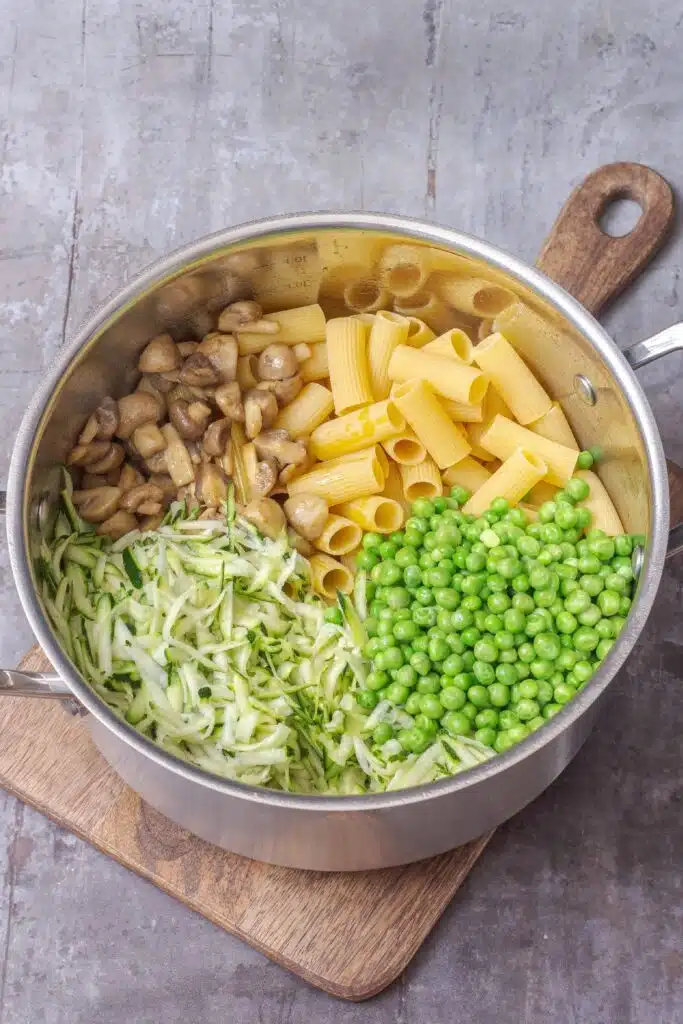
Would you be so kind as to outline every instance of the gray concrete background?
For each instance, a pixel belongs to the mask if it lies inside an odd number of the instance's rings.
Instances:
[[[683,16],[677,0],[576,0],[572,3],[433,0],[207,0],[4,0],[0,6],[0,388],[3,479],[15,431],[36,382],[51,356],[86,312],[152,259],[193,237],[252,217],[305,209],[358,208],[420,216],[471,231],[531,261],[568,191],[592,168],[620,158],[650,163],[683,192]],[[0,1024],[192,1024],[197,1020],[274,1024],[376,1021],[399,1024],[584,1022],[591,1024],[666,1024],[683,1019],[681,758],[683,633],[680,623],[683,568],[669,569],[643,641],[616,685],[600,730],[553,788],[498,834],[465,886],[400,982],[368,1005],[340,1004],[298,980],[4,794],[0,794]],[[621,345],[637,340],[679,319],[683,231],[607,319]],[[683,357],[672,357],[642,374],[670,455],[683,462],[683,419],[679,410]],[[13,665],[32,640],[9,577],[4,536],[0,542],[0,657]]]

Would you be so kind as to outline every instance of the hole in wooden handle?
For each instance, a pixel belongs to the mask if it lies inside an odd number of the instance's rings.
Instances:
[[[637,227],[645,211],[641,203],[630,194],[622,193],[610,198],[604,207],[598,219],[598,227],[607,235],[614,238],[622,238],[632,233]]]

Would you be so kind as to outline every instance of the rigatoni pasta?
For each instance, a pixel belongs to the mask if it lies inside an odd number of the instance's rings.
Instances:
[[[349,595],[353,589],[353,574],[346,565],[326,554],[314,554],[310,559],[311,584],[316,592],[330,601],[336,600],[338,591]]]
[[[488,388],[481,405],[482,415],[479,421],[469,421],[466,428],[473,455],[483,461],[489,461],[493,459],[493,453],[489,452],[481,443],[481,438],[496,415],[502,415],[508,418],[512,418],[512,413],[493,385]]]
[[[311,433],[310,450],[318,459],[329,459],[365,448],[400,434],[405,428],[405,418],[391,399],[373,403],[321,424]]]
[[[371,402],[372,396],[367,359],[367,326],[355,318],[336,318],[328,322],[326,334],[330,380],[334,402],[335,412],[340,415]]]
[[[482,400],[488,386],[488,378],[479,370],[455,359],[428,353],[424,349],[418,350],[406,345],[396,347],[389,364],[389,377],[395,381],[404,381],[414,379],[421,379],[428,382],[438,394],[446,398],[475,405]]]
[[[409,322],[409,328],[407,344],[416,348],[421,348],[436,337],[435,333],[424,321],[413,315],[402,313]]]
[[[592,516],[591,528],[603,530],[608,536],[614,536],[624,532],[620,518],[608,492],[597,475],[589,470],[579,470],[575,475],[585,481],[590,486],[590,492],[588,496],[581,504],[591,512]]]
[[[275,422],[277,428],[286,429],[292,438],[297,439],[308,436],[330,416],[334,407],[333,397],[330,390],[316,382],[311,382],[304,387],[297,397],[280,411]]]
[[[497,415],[482,436],[481,443],[485,448],[504,462],[518,447],[536,455],[547,464],[547,471],[544,475],[550,483],[563,486],[573,474],[579,452],[545,438],[501,415]]]
[[[550,410],[552,403],[551,399],[524,361],[501,333],[496,333],[489,336],[477,345],[473,353],[474,362],[487,374],[498,393],[502,396],[518,422],[525,425],[537,420]]]
[[[448,487],[461,486],[472,492],[478,490],[492,475],[490,470],[472,457],[468,456],[442,472],[443,483]]]
[[[444,469],[454,464],[469,454],[471,449],[453,421],[449,419],[429,385],[422,380],[414,379],[399,385],[394,392],[394,402],[439,468]]]
[[[558,401],[553,401],[548,412],[536,420],[528,424],[529,429],[549,439],[569,447],[579,449],[572,430]]]
[[[325,553],[335,556],[339,556],[350,553],[360,545],[362,538],[362,529],[358,524],[340,514],[330,513],[326,521],[322,532],[315,542],[317,548]]]
[[[406,428],[405,430],[382,443],[383,447],[390,459],[399,465],[414,465],[424,460],[427,454],[426,449],[412,429]]]
[[[409,502],[413,502],[420,498],[432,499],[443,494],[443,484],[439,470],[436,464],[431,458],[427,457],[423,462],[412,466],[398,465],[405,497]]]
[[[406,343],[410,325],[408,320],[398,314],[380,310],[376,315],[370,328],[367,353],[371,392],[375,400],[380,401],[388,397],[391,384],[388,374],[389,363],[395,349],[398,345]]]
[[[512,505],[516,505],[532,487],[546,475],[548,468],[545,462],[534,452],[517,447],[492,476],[480,486],[462,507],[465,513],[479,516],[488,509],[494,499],[503,497]]]
[[[299,372],[304,382],[318,381],[329,378],[329,365],[327,353],[327,346],[325,342],[310,345],[311,351],[311,356],[306,360],[302,362],[299,368]]]
[[[383,489],[385,476],[376,453],[372,450],[363,456],[337,461],[331,464],[323,462],[316,466],[310,471],[298,477],[290,483],[288,489],[290,495],[306,493],[322,497],[330,507],[360,497],[380,493]]]
[[[326,336],[326,321],[324,312],[319,304],[312,304],[263,315],[262,320],[273,323],[277,329],[272,333],[257,333],[246,330],[236,332],[240,356],[259,353],[274,342],[289,345],[293,345],[303,342],[312,344],[324,341]]]
[[[334,511],[358,524],[364,530],[385,534],[389,534],[401,529],[405,518],[403,509],[399,501],[380,495],[376,495],[340,504]]]
[[[440,403],[452,420],[456,422],[465,423],[480,423],[484,420],[483,403],[474,404],[458,402],[440,397]],[[490,386],[487,390],[487,395],[491,390]]]
[[[389,292],[398,297],[409,297],[417,293],[424,285],[430,272],[428,248],[403,244],[394,244],[387,247],[381,255],[378,266],[379,278],[382,284]]]
[[[493,318],[517,300],[514,293],[487,280],[474,277],[464,277],[441,274],[439,278],[439,293],[446,303],[459,311],[476,317]]]
[[[426,344],[423,348],[424,352],[458,359],[467,364],[471,364],[473,356],[473,346],[470,338],[464,331],[458,328],[453,328]]]

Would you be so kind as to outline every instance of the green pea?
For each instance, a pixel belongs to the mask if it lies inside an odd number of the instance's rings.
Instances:
[[[365,550],[377,549],[384,539],[381,535],[373,532],[369,532],[364,535],[362,542],[362,545]]]
[[[523,642],[517,649],[518,659],[526,663],[530,663],[535,660],[536,654],[533,645],[527,642]]]
[[[373,740],[377,745],[382,745],[393,738],[393,730],[390,724],[386,722],[380,722],[374,729],[372,735]]]
[[[541,524],[545,524],[553,522],[557,511],[557,504],[553,501],[548,501],[541,505],[538,512],[538,519]]]
[[[488,587],[491,592],[491,597],[495,593],[503,594],[507,591],[508,583],[502,576],[496,574],[489,577],[487,583]]]
[[[471,672],[475,660],[476,660],[472,650],[466,649],[462,655],[465,669],[467,672]]]
[[[474,734],[474,738],[483,745],[490,748],[494,745],[497,735],[495,729],[490,727],[484,727],[482,728],[478,728]]]
[[[451,685],[466,692],[476,681],[474,676],[471,672],[467,671],[458,674],[452,678]]]
[[[437,612],[436,608],[417,605],[417,607],[413,606],[413,621],[419,626],[425,628],[429,628],[435,625],[437,618]]]
[[[423,534],[419,531],[413,528],[407,528],[405,532],[404,546],[409,547],[415,550],[420,549],[422,546]]]
[[[514,646],[510,649],[504,649],[499,651],[499,664],[515,664],[518,660],[518,656],[516,648]],[[509,636],[512,634],[506,634]]]
[[[472,724],[468,717],[460,711],[447,711],[441,720],[441,724],[448,733],[454,736],[462,735],[466,736],[471,734],[472,730]]]
[[[487,662],[476,660],[475,661],[472,667],[472,672],[478,682],[485,686],[492,684],[496,678],[493,666]]]
[[[602,618],[596,623],[594,627],[601,639],[613,639],[615,635],[613,627],[613,623],[611,618]]]
[[[481,709],[486,708],[490,706],[490,699],[488,690],[486,685],[480,683],[472,686],[467,692],[467,698],[476,708]]]
[[[536,700],[532,699],[522,698],[516,703],[515,710],[521,722],[527,722],[539,715],[540,711],[540,707]]]
[[[474,649],[475,658],[479,661],[491,663],[496,662],[498,655],[498,651],[495,643],[488,639],[483,638],[475,644]]]
[[[444,675],[451,677],[456,675],[463,670],[463,660],[461,656],[455,653],[450,653],[443,662],[441,669]]]
[[[510,688],[503,681],[491,683],[488,687],[488,695],[490,703],[496,708],[506,708],[510,701]]]
[[[355,698],[360,707],[366,710],[372,710],[377,704],[379,700],[378,695],[371,689],[362,689],[355,694]]]
[[[599,642],[596,649],[596,654],[599,660],[603,660],[607,655],[614,645],[614,640],[609,638],[602,638]]]
[[[617,555],[627,557],[631,555],[633,550],[633,542],[631,537],[627,535],[618,535],[614,540],[615,548]]]
[[[444,715],[444,707],[439,697],[434,694],[424,694],[420,696],[420,705],[421,713],[430,719],[438,720]]]
[[[411,692],[408,687],[400,683],[395,681],[388,686],[386,695],[388,700],[392,703],[398,705],[403,705]]]
[[[553,663],[550,661],[545,659],[535,658],[530,664],[531,674],[537,679],[542,679],[547,678],[553,673]]]
[[[426,676],[431,672],[432,664],[428,656],[424,653],[420,651],[416,651],[410,659],[410,666],[421,676]]]
[[[495,678],[499,684],[502,684],[507,687],[514,685],[517,681],[518,676],[514,667],[509,664],[502,663],[497,665],[495,669]],[[495,687],[497,683],[492,683],[490,687]]]
[[[465,692],[460,688],[453,686],[447,686],[441,690],[439,697],[442,707],[448,711],[459,711],[463,707],[467,700]]]
[[[594,627],[601,618],[601,610],[595,605],[592,604],[579,614],[578,618],[580,625],[585,626]]]
[[[578,568],[581,573],[589,575],[598,573],[601,567],[600,561],[595,555],[588,553],[580,557],[578,561]]]
[[[444,639],[436,638],[433,637],[429,642],[428,651],[428,655],[432,662],[442,662],[450,655],[450,649]]]
[[[506,630],[513,634],[518,634],[524,632],[526,621],[526,616],[520,609],[513,607],[506,610],[503,615],[503,623]]]
[[[625,617],[629,613],[632,603],[630,598],[625,596],[621,598],[620,605],[620,615]]]
[[[538,688],[538,691],[534,699],[536,700],[541,707],[553,700],[554,689],[548,680],[539,680],[537,684]]]
[[[474,719],[474,723],[477,729],[488,728],[496,729],[498,725],[498,721],[499,717],[498,713],[494,708],[486,707],[479,711]]]
[[[403,665],[403,655],[401,649],[396,646],[391,646],[383,651],[384,659],[384,665],[387,670],[398,669]]]
[[[591,599],[588,593],[582,589],[575,589],[565,600],[565,610],[574,616],[577,615],[591,605]]]
[[[385,561],[378,566],[377,582],[383,586],[393,586],[401,580],[402,576],[402,572],[399,566],[394,561]]]
[[[541,545],[538,540],[535,539],[527,534],[523,534],[517,541],[517,549],[521,555],[531,558],[536,558],[541,550]]]
[[[537,565],[529,572],[529,580],[532,587],[536,590],[540,590],[549,587],[551,576],[550,572],[545,566]]]
[[[519,693],[521,698],[524,699],[532,700],[537,697],[539,690],[539,683],[531,679],[526,679],[519,683]]]
[[[564,530],[570,529],[576,526],[577,520],[577,515],[576,510],[570,505],[566,504],[558,506],[558,510],[555,519],[557,526]]]
[[[432,672],[419,678],[416,685],[416,689],[419,694],[435,694],[440,692],[441,686],[440,677],[435,673]]]
[[[546,661],[554,661],[559,655],[561,651],[561,646],[558,637],[552,633],[542,632],[535,636],[533,643],[534,649],[538,657]]]
[[[452,625],[455,630],[461,631],[472,626],[474,619],[473,613],[462,606],[454,611],[452,618]]]
[[[464,655],[466,649],[459,635],[453,633],[447,634],[446,640],[451,651],[455,654]]]
[[[509,709],[505,710],[502,710],[499,715],[499,727],[506,731],[519,723],[519,719],[515,711]]]
[[[594,462],[593,454],[588,450],[580,451],[576,464],[579,469],[588,470],[593,466]]]
[[[554,699],[556,703],[562,705],[566,703],[575,696],[576,690],[568,682],[564,682],[557,685],[554,689]]]
[[[497,753],[501,754],[508,750],[513,745],[513,741],[509,737],[507,731],[503,730],[504,731],[499,731],[495,738],[494,744],[494,748]]]
[[[421,695],[415,692],[411,692],[404,703],[405,710],[409,715],[415,716],[420,713],[420,699]]]
[[[409,664],[405,664],[396,670],[395,681],[400,684],[410,689],[416,685],[418,677],[416,670]]]
[[[579,683],[584,683],[593,675],[594,669],[590,662],[586,660],[581,660],[576,663],[573,670],[575,676]]]
[[[511,727],[507,731],[507,735],[509,740],[513,745],[520,742],[528,736],[529,731],[524,723],[520,722],[520,723]]]
[[[456,590],[449,587],[443,587],[435,590],[435,598],[437,605],[441,608],[448,610],[455,610],[458,606],[460,602],[459,596]]]
[[[481,631],[474,626],[471,626],[461,632],[460,636],[462,641],[466,647],[473,648],[481,636]]]
[[[502,592],[494,592],[487,599],[487,607],[491,613],[498,615],[503,615],[510,609],[511,603],[510,599],[506,593]]]
[[[439,727],[436,720],[430,718],[422,713],[415,716],[414,723],[415,727],[423,731],[432,741],[438,730]]]

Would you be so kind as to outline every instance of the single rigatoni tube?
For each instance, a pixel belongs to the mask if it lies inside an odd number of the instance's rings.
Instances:
[[[327,343],[330,380],[336,413],[340,416],[361,406],[371,403],[372,399],[367,358],[367,325],[356,319],[348,317],[331,319],[327,324],[326,339]]]
[[[368,326],[368,328],[371,328],[375,320],[376,314],[371,312],[362,312],[353,314],[353,318],[358,320],[362,323]]]
[[[398,464],[415,465],[423,461],[427,454],[425,447],[414,432],[407,427],[403,432],[383,442],[382,445],[389,458]]]
[[[589,529],[599,529],[604,531],[607,535],[614,536],[624,532],[620,518],[608,492],[597,475],[589,470],[579,470],[575,475],[585,481],[590,487],[590,492],[587,498],[579,504],[591,511],[592,519]]]
[[[475,404],[456,402],[450,399],[440,398],[440,403],[450,417],[454,422],[467,423],[479,423],[483,421],[483,403]],[[490,387],[487,392],[491,390]]]
[[[494,386],[490,386],[487,391],[482,403],[482,415],[480,420],[475,422],[471,421],[467,424],[467,432],[473,455],[484,462],[493,460],[493,454],[487,451],[481,444],[481,438],[496,415],[501,415],[512,419],[512,413]]]
[[[395,244],[387,247],[381,255],[378,268],[380,281],[385,288],[395,296],[400,297],[409,297],[417,293],[424,285],[430,272],[429,249],[411,245]]]
[[[455,424],[444,411],[431,388],[422,380],[416,379],[400,384],[395,390],[395,403],[439,468],[444,469],[456,463],[470,454],[470,447]]]
[[[292,438],[297,439],[308,436],[332,414],[334,406],[333,397],[330,390],[316,382],[311,382],[306,385],[295,399],[288,405],[281,409],[275,422],[275,428],[287,429]]]
[[[326,521],[322,532],[315,542],[315,547],[328,554],[338,556],[352,552],[362,541],[362,529],[357,523],[342,515],[330,513]]]
[[[310,440],[310,450],[317,458],[325,460],[363,449],[399,434],[405,430],[406,423],[403,415],[392,400],[388,399],[355,410],[323,423],[312,432]]]
[[[472,493],[479,489],[492,475],[489,469],[473,458],[468,456],[444,471],[441,476],[446,487],[462,486]]]
[[[391,384],[388,374],[388,368],[391,357],[397,346],[406,343],[409,329],[409,321],[398,314],[382,310],[375,315],[369,334],[367,353],[371,390],[375,400],[380,401],[388,397]]]
[[[431,499],[443,494],[443,484],[439,470],[435,462],[429,457],[419,464],[414,466],[399,465],[399,471],[406,500],[412,503],[419,498],[426,498]]]
[[[549,439],[569,447],[578,449],[578,445],[571,428],[559,403],[554,401],[547,413],[536,420],[528,424],[529,429]]]
[[[471,364],[473,355],[473,346],[470,338],[465,332],[458,328],[453,328],[426,344],[423,348],[425,352],[457,359],[467,364]]]
[[[341,504],[334,511],[358,524],[363,530],[385,534],[389,534],[401,529],[404,521],[404,511],[401,505],[397,501],[381,495],[376,495]]]
[[[375,451],[371,449],[365,456],[336,462],[330,466],[323,462],[310,471],[295,479],[288,486],[289,494],[310,493],[321,497],[331,506],[381,492],[384,485],[385,476]]]
[[[300,364],[299,372],[304,382],[323,380],[329,378],[329,366],[327,352],[327,344],[323,342],[309,346],[311,347],[311,356]]]
[[[311,576],[311,585],[318,594],[330,600],[336,600],[338,591],[349,595],[353,589],[353,576],[348,567],[326,554],[315,554],[309,560]]]
[[[476,404],[482,401],[488,386],[488,377],[477,369],[455,359],[427,353],[424,349],[418,350],[406,345],[400,345],[394,351],[389,366],[389,377],[395,381],[421,379],[428,382],[438,394],[446,398],[470,404]]]
[[[403,314],[409,322],[409,328],[407,344],[416,348],[421,348],[436,337],[435,333],[430,327],[417,317],[412,315]]]
[[[539,507],[546,502],[554,500],[560,488],[542,480],[533,487],[525,497],[525,502],[529,505],[535,507]]]
[[[503,463],[497,471],[477,489],[463,507],[464,514],[482,515],[496,498],[505,498],[512,506],[516,505],[533,486],[546,475],[548,468],[545,462],[534,452],[518,447]]]
[[[347,281],[343,289],[343,301],[347,308],[354,313],[360,314],[369,313],[383,309],[390,303],[390,294],[373,277],[362,277]]]
[[[516,301],[515,293],[481,278],[453,276],[441,274],[439,278],[439,292],[442,299],[456,310],[473,316],[491,318]]]
[[[347,452],[336,457],[324,460],[326,465],[330,466],[355,460],[373,457],[378,461],[384,475],[386,475],[388,462],[387,457],[383,450],[379,444],[374,444],[366,448],[351,452]]]
[[[255,333],[247,330],[236,332],[240,355],[247,355],[260,352],[273,343],[293,345],[303,342],[312,344],[324,341],[326,336],[326,324],[324,312],[319,304],[312,304],[263,315],[262,320],[277,324],[278,328],[275,333]]]
[[[550,410],[552,403],[551,398],[513,347],[501,333],[494,333],[479,343],[474,349],[473,358],[477,366],[488,375],[493,385],[506,402],[518,422],[525,425],[537,420]]]
[[[517,448],[521,448],[536,455],[547,464],[547,472],[545,476],[548,482],[562,487],[573,474],[579,452],[545,438],[501,415],[496,415],[481,439],[482,446],[504,462],[510,457]]]
[[[405,516],[409,516],[411,512],[410,504],[405,497],[403,490],[403,486],[399,470],[397,464],[390,462],[389,469],[386,475],[384,487],[381,496],[390,500],[394,501],[403,508]]]

